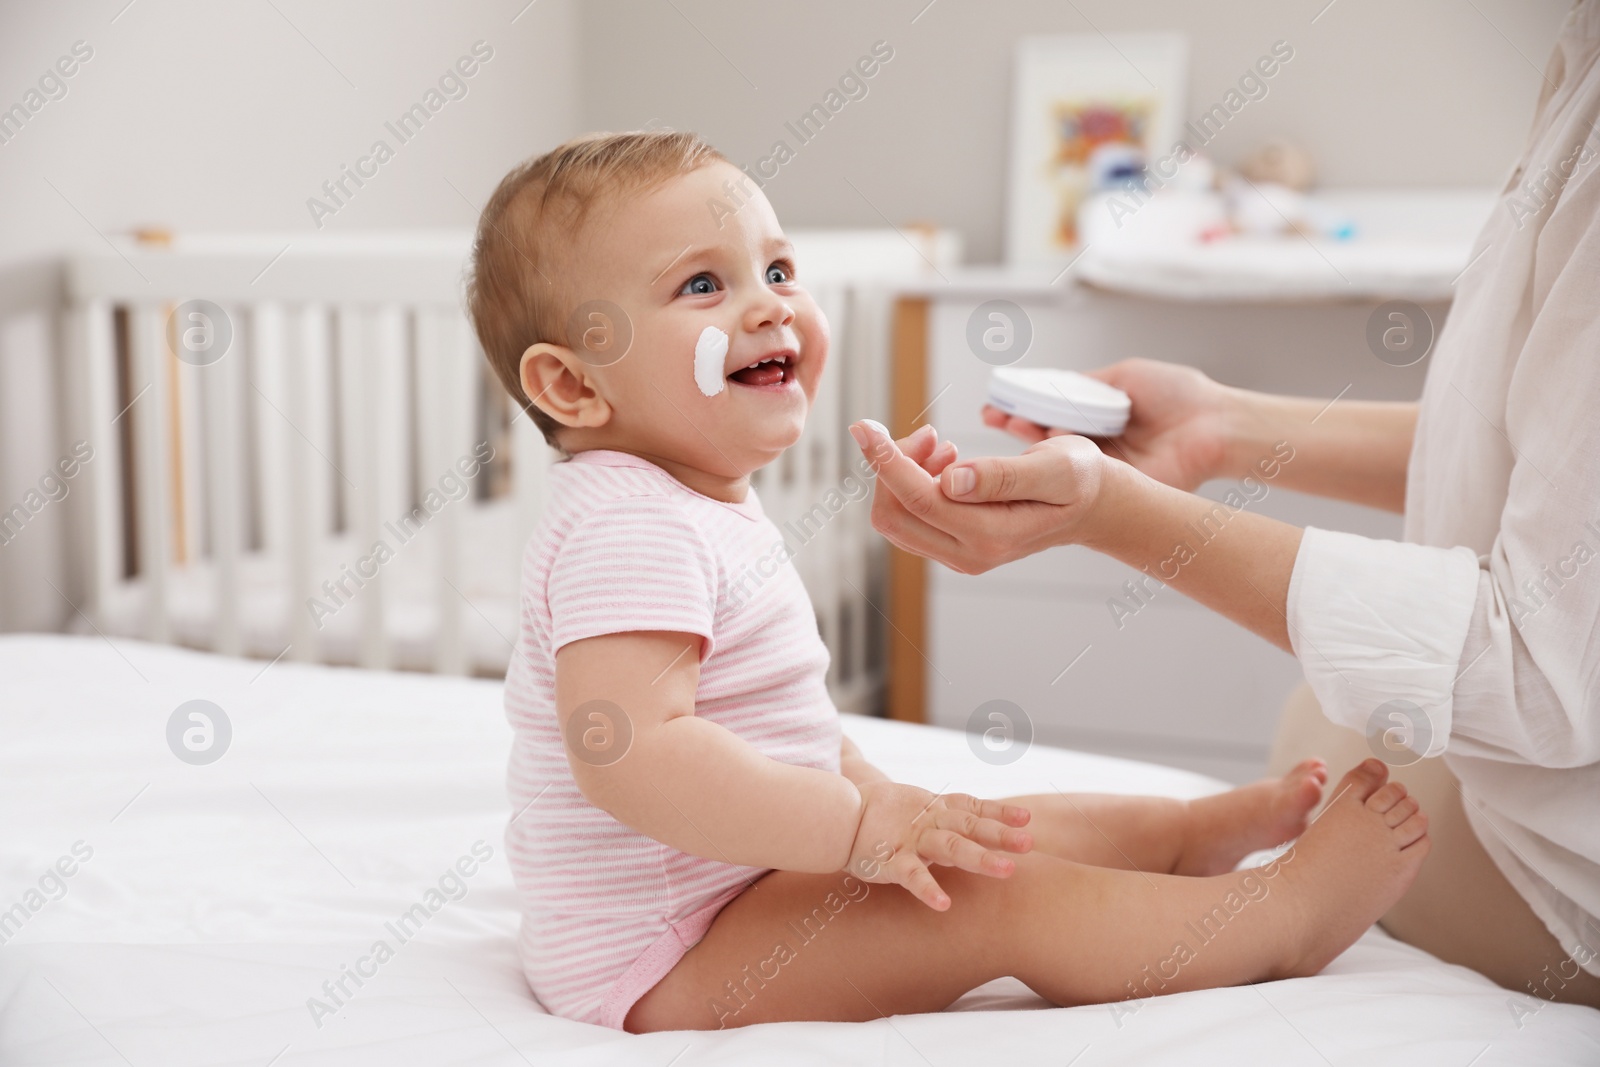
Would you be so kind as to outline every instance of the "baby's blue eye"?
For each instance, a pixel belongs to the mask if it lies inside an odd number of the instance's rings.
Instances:
[[[680,295],[705,295],[717,291],[716,281],[708,274],[703,273],[695,276],[686,283],[680,291]]]
[[[767,268],[767,284],[784,284],[792,280],[787,268],[780,264],[775,263]]]

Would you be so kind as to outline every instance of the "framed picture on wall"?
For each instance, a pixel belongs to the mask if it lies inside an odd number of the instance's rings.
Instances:
[[[1180,34],[1049,35],[1021,38],[1017,49],[1012,116],[1006,255],[1008,263],[1019,266],[1067,265],[1078,252],[1077,209],[1108,172],[1113,174],[1168,153],[1180,136],[1187,76],[1187,40]]]

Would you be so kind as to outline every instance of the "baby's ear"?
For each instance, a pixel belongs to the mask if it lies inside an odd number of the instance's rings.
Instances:
[[[566,347],[540,342],[529,347],[520,358],[519,377],[523,391],[530,401],[562,426],[591,428],[606,425],[613,411],[594,385],[587,364]]]

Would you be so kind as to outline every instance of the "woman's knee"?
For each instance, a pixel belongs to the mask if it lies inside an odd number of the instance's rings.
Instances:
[[[1302,759],[1314,756],[1325,759],[1331,771],[1338,774],[1371,755],[1363,737],[1355,731],[1336,724],[1327,719],[1309,685],[1302,683],[1288,696],[1281,711],[1266,770],[1269,776],[1277,776],[1286,772]]]

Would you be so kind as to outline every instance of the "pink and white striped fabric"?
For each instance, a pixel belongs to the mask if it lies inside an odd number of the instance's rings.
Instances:
[[[728,728],[769,758],[838,772],[842,736],[838,716],[824,685],[828,659],[807,594],[753,491],[741,505],[720,502],[690,490],[657,466],[630,454],[597,450],[578,454],[550,469],[548,507],[524,557],[520,634],[506,681],[506,708],[515,736],[508,777],[513,816],[505,840],[523,911],[518,947],[530,987],[546,1009],[557,1015],[620,1029],[629,1009],[701,938],[720,909],[766,871],[681,853],[623,825],[585,800],[574,782],[555,711],[555,654],[569,642],[610,633],[647,630],[684,632],[704,638],[695,714]]]

